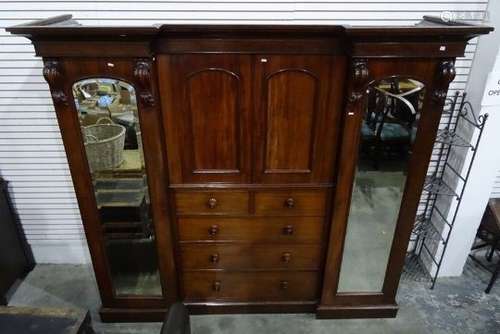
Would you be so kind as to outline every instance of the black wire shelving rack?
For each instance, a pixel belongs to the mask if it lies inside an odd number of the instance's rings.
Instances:
[[[406,271],[420,270],[431,283],[431,290],[435,286],[455,221],[461,205],[462,199],[477,152],[477,148],[480,143],[484,127],[488,117],[487,114],[476,116],[473,110],[471,103],[466,100],[467,94],[457,92],[453,97],[446,100],[444,115],[444,119],[436,137],[433,154],[430,165],[433,172],[426,179],[420,203],[411,238],[415,245],[407,258]],[[457,166],[451,162],[452,152],[466,158],[469,149],[472,153],[470,160],[465,161],[463,166]],[[468,133],[473,137],[470,141],[464,138],[460,133]],[[478,131],[477,135],[472,136],[474,131]],[[430,266],[434,270],[427,270]],[[460,152],[456,150],[467,150]]]

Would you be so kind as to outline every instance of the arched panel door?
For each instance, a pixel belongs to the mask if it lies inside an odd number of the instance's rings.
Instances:
[[[314,128],[319,106],[319,90],[320,86],[319,79],[312,73],[306,70],[293,68],[280,70],[269,75],[264,79],[263,106],[266,112],[264,173],[311,173],[312,163],[312,150],[314,146]]]
[[[341,100],[338,94],[341,90],[332,79],[332,62],[339,62],[335,57],[319,56],[274,55],[270,56],[257,56],[255,63],[256,76],[255,85],[255,100],[257,115],[257,130],[256,165],[254,175],[256,182],[269,183],[328,183],[332,181],[335,156],[334,149],[338,131],[338,119]],[[336,75],[341,76],[342,66],[338,66]]]
[[[173,183],[232,182],[241,183],[250,182],[250,125],[249,116],[251,88],[250,56],[220,55],[185,55],[178,56],[160,57],[159,64],[161,79],[160,83],[166,95],[161,97],[165,100],[167,147],[171,175]]]

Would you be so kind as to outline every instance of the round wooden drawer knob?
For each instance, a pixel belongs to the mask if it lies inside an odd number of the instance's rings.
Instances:
[[[207,201],[207,205],[210,209],[214,209],[217,205],[217,199],[212,197],[213,198],[211,198]]]
[[[219,258],[220,258],[218,253],[216,253],[211,255],[210,256],[210,262],[214,264],[218,263],[219,262]]]
[[[213,291],[219,292],[221,289],[221,282],[219,281],[214,281],[212,287]]]
[[[289,263],[291,259],[291,253],[289,252],[284,252],[281,257],[282,262],[287,263]]]
[[[285,235],[292,235],[294,232],[293,226],[292,225],[288,225],[283,228],[282,233]]]
[[[286,199],[284,205],[285,203],[285,207],[289,208],[293,208],[295,205],[295,201],[294,199],[290,197],[291,198]]]
[[[210,236],[215,236],[219,232],[219,228],[218,225],[213,225],[209,228],[208,232]]]
[[[280,289],[282,290],[286,290],[288,289],[288,285],[289,285],[288,281],[284,280],[282,281],[280,281]]]

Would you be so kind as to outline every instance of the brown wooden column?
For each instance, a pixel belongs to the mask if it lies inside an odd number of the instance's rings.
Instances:
[[[356,161],[355,157],[357,156],[360,136],[360,128],[364,112],[364,90],[369,79],[368,60],[361,58],[359,59],[355,58],[351,60],[351,67],[348,79],[348,85],[343,116],[343,129],[341,143],[340,161],[333,200],[331,227],[326,258],[321,299],[318,309],[318,315],[328,311],[328,305],[332,305],[337,291],[345,237],[355,170]]]
[[[68,78],[65,72],[63,59],[56,58],[44,59],[43,75],[49,86],[59,125],[69,165],[82,220],[85,222],[84,229],[90,253],[92,257],[92,262],[103,304],[112,303],[114,291],[106,261],[105,248],[101,233],[96,233],[100,228],[100,222],[96,211],[94,195],[92,191],[93,187],[87,161],[81,132],[74,129],[80,129],[80,125],[72,98],[71,85],[67,83]]]

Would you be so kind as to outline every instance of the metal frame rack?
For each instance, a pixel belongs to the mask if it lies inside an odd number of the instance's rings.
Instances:
[[[447,99],[444,117],[445,121],[437,136],[434,148],[434,153],[431,163],[434,168],[432,174],[428,176],[424,188],[419,208],[421,208],[417,216],[412,234],[412,240],[415,246],[411,259],[416,259],[420,267],[427,268],[423,263],[427,258],[431,266],[436,265],[433,273],[427,269],[423,269],[432,283],[431,289],[434,288],[451,233],[459,210],[464,192],[481,138],[484,126],[488,118],[487,114],[476,116],[470,103],[466,99],[466,94],[457,92],[453,98]],[[453,165],[450,161],[452,150],[471,150],[472,154],[471,159],[464,163],[468,164],[462,168]],[[472,136],[471,142],[467,140],[457,132],[465,132],[464,128],[473,131],[479,131],[477,136]],[[466,156],[468,152],[458,152]],[[457,202],[453,204],[454,198]]]

